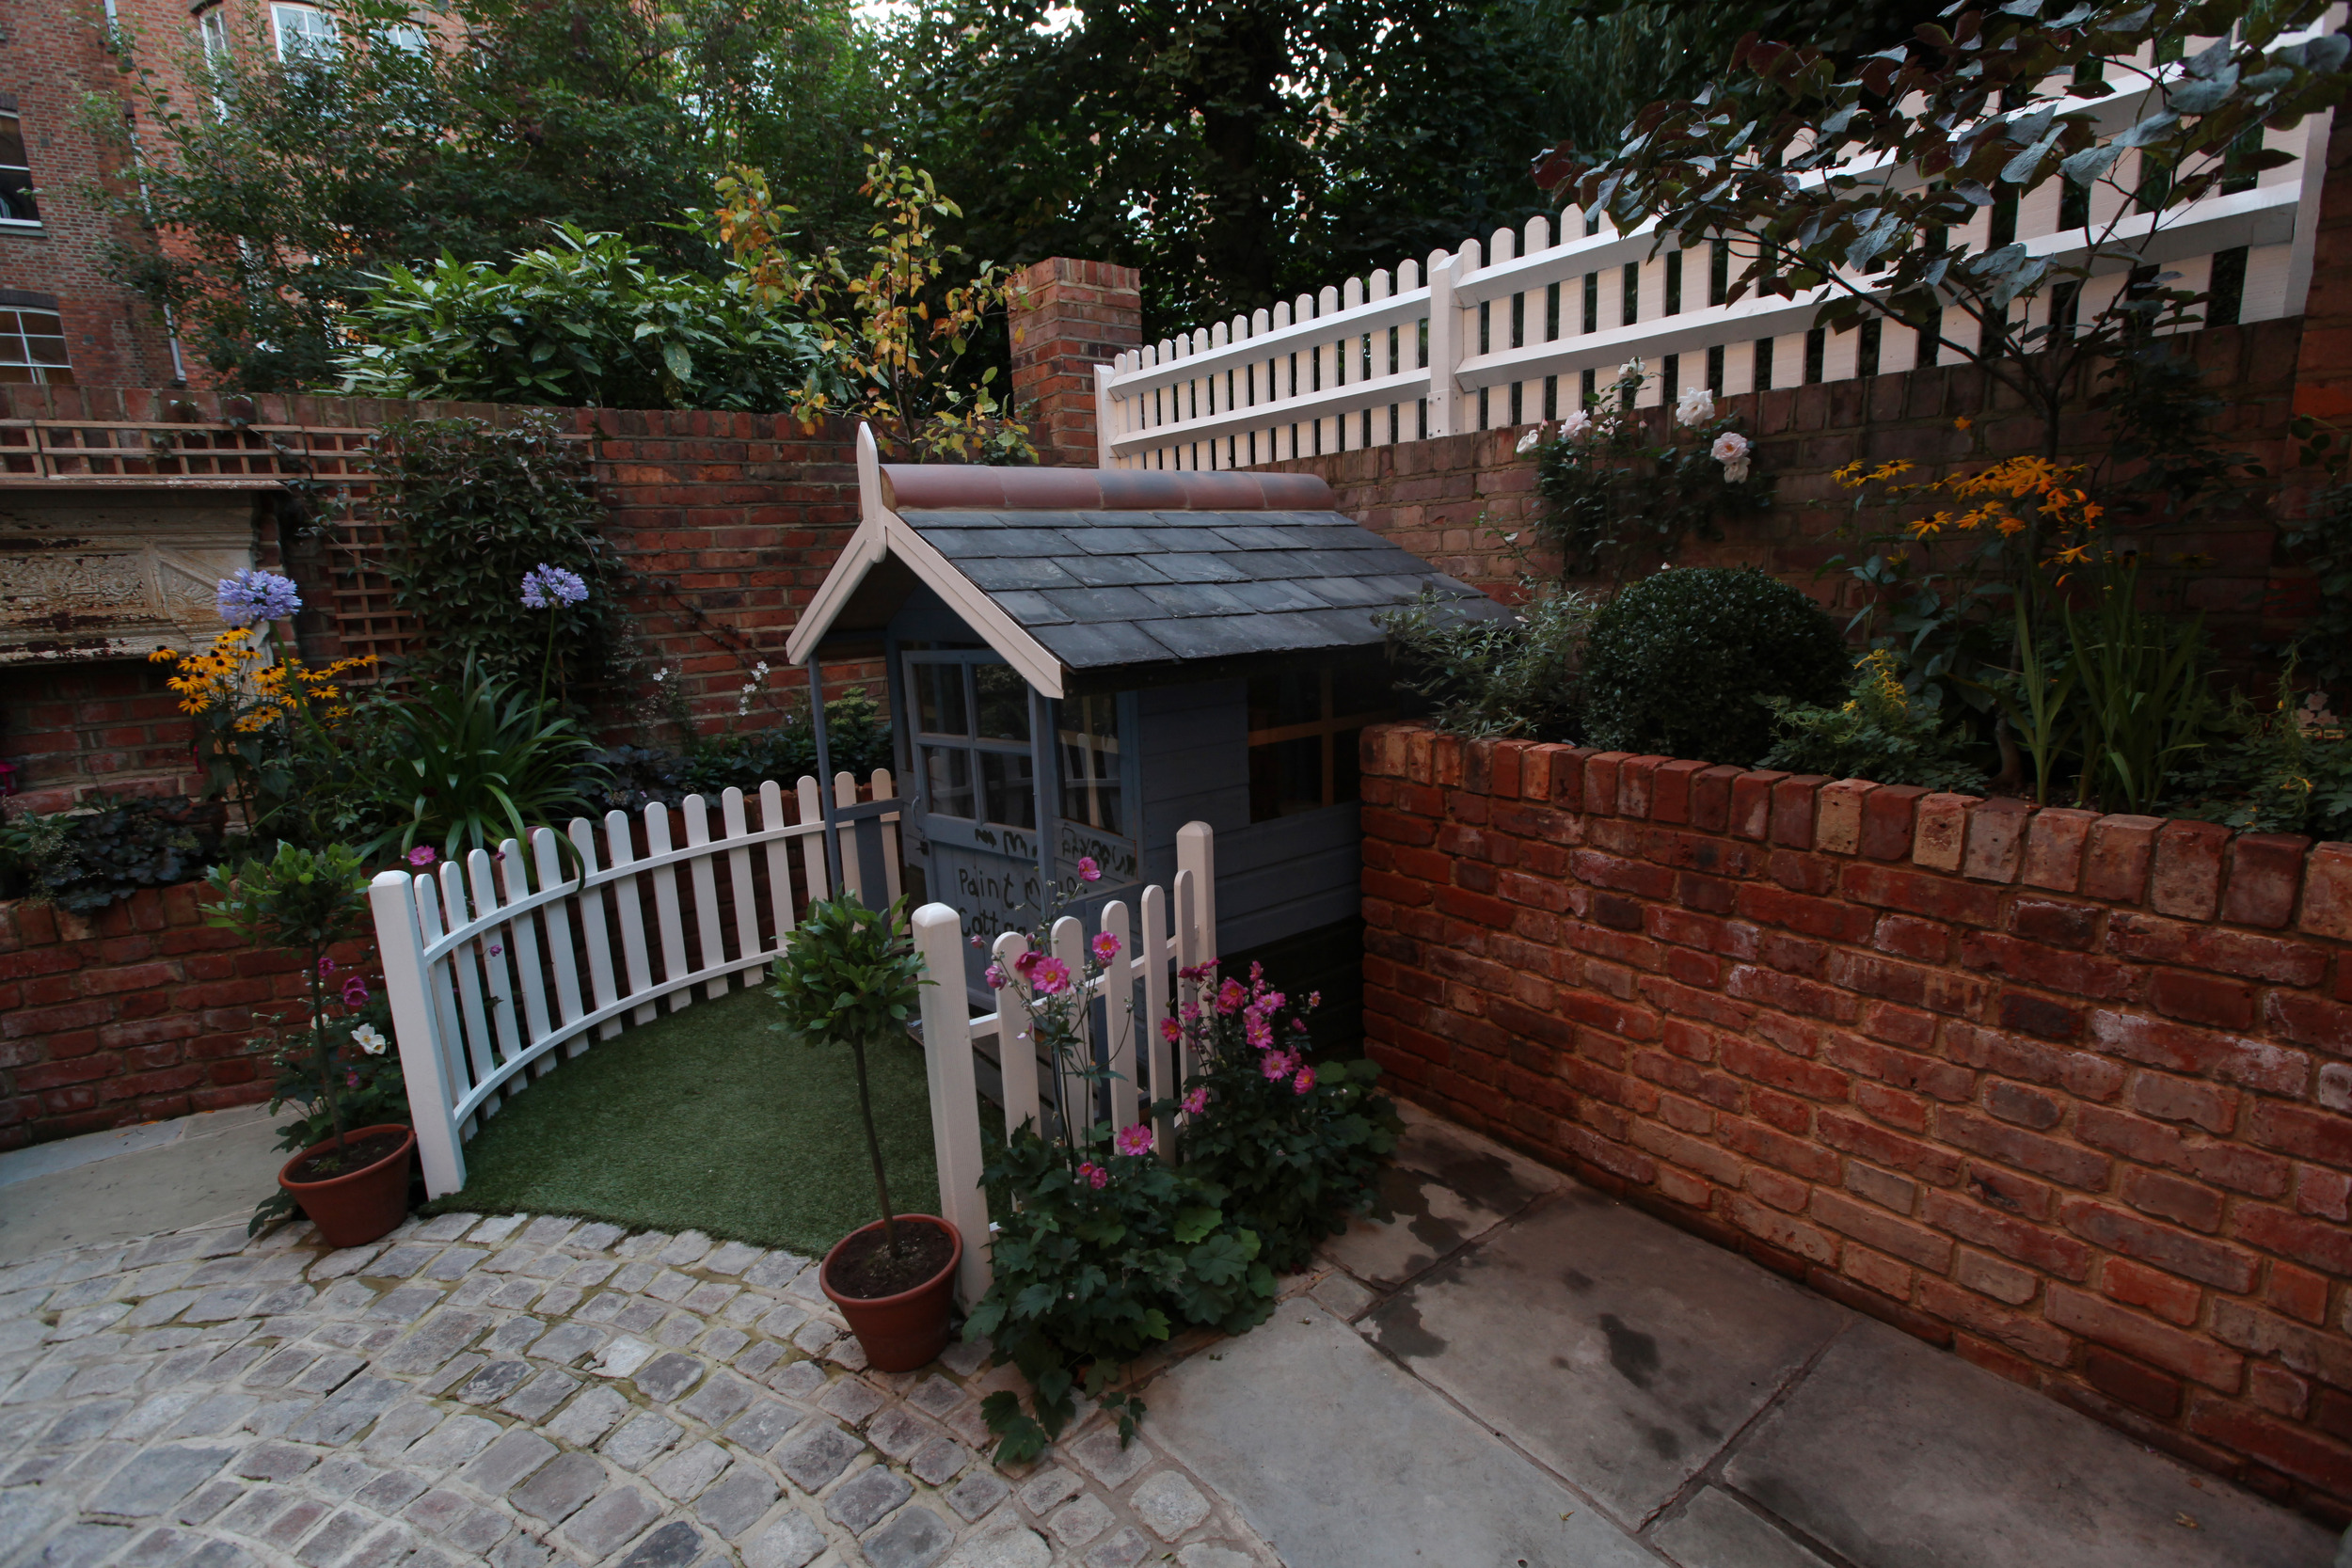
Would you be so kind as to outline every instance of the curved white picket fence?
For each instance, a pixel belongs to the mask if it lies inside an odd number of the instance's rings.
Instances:
[[[814,778],[802,777],[789,803],[775,781],[758,786],[756,828],[742,790],[727,788],[716,806],[690,795],[675,813],[656,801],[636,817],[614,810],[599,824],[574,818],[564,835],[536,829],[527,856],[516,840],[420,873],[383,871],[370,888],[379,951],[428,1192],[436,1197],[463,1188],[465,1140],[511,1096],[598,1039],[691,1005],[696,988],[712,1000],[760,979],[808,899],[827,897],[835,880],[825,844],[828,820],[839,827],[840,884],[895,900],[900,890],[893,776],[876,769],[865,802],[850,773],[836,773],[830,804]]]

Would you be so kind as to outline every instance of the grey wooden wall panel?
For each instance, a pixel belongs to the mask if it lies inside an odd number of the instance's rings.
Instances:
[[[1360,830],[1359,806],[1352,803],[1257,824],[1217,836],[1219,949],[1235,951],[1323,927],[1356,913],[1360,906]]]

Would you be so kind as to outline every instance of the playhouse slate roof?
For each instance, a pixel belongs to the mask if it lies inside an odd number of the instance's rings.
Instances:
[[[1510,610],[1332,511],[1110,511],[912,509],[898,514],[930,546],[1073,672],[1363,645],[1382,641],[1376,614],[1410,603],[1428,588],[1468,618],[1507,618]]]

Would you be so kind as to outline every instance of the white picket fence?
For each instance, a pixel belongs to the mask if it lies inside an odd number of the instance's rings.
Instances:
[[[922,1021],[940,1194],[946,1215],[965,1238],[957,1292],[967,1304],[977,1301],[991,1282],[989,1202],[982,1185],[981,1105],[975,1041],[993,1041],[1007,1137],[1029,1123],[1065,1136],[1097,1118],[1085,1084],[1060,1082],[1045,1094],[1025,994],[1016,985],[995,991],[996,1011],[972,1018],[965,997],[965,935],[958,911],[931,902],[915,911],[912,927],[930,982],[922,990]],[[1187,1078],[1195,1065],[1163,1037],[1161,1023],[1188,999],[1176,973],[1216,957],[1213,831],[1196,820],[1177,833],[1178,869],[1171,889],[1147,885],[1133,912],[1124,901],[1110,901],[1101,909],[1095,930],[1118,937],[1120,950],[1090,984],[1089,995],[1103,998],[1100,1038],[1089,1006],[1081,1054],[1107,1064],[1113,1125],[1131,1126],[1139,1118],[1142,1087],[1164,1099]],[[1076,975],[1084,974],[1089,936],[1079,919],[1064,916],[1049,931],[1050,951]],[[1009,976],[1029,940],[1021,932],[1003,932],[991,944],[992,955]],[[1160,1151],[1166,1155],[1174,1128],[1163,1121],[1157,1129]]]
[[[773,780],[757,787],[758,827],[742,790],[726,788],[713,811],[700,795],[688,796],[675,813],[655,801],[637,817],[613,810],[599,824],[574,818],[564,836],[536,829],[527,856],[515,839],[424,872],[383,871],[370,886],[376,938],[428,1193],[438,1197],[465,1185],[464,1142],[515,1093],[598,1040],[691,1006],[697,989],[709,1000],[764,979],[766,965],[794,927],[796,901],[830,896],[826,817],[839,827],[840,883],[851,892],[899,896],[898,802],[889,770],[874,770],[864,803],[852,774],[836,773],[830,814],[815,778],[802,777],[790,801]],[[880,867],[865,864],[854,825],[871,820],[880,831]]]
[[[1915,368],[1920,336],[1894,325],[1808,340],[1814,315],[1832,284],[1792,299],[1750,297],[1717,304],[1712,249],[1658,248],[1654,222],[1621,233],[1606,215],[1568,208],[1546,217],[1387,270],[1122,355],[1097,369],[1098,454],[1101,467],[1231,468],[1565,417],[1638,356],[1652,374],[1636,405],[1672,403],[1679,388],[1706,384],[1724,395]],[[2092,232],[2120,218],[2115,238],[2196,290],[2208,286],[2216,256],[2245,249],[2237,321],[2249,323],[2300,314],[2308,293],[2331,117],[2323,111],[2288,131],[2265,131],[2265,146],[2293,154],[2296,162],[2261,173],[2254,188],[2210,196],[2157,214],[2124,214],[2119,188],[2094,188],[2089,216]],[[2086,229],[2061,229],[2059,182],[2050,182],[2018,204],[2014,236],[2035,254],[2061,260],[2086,252]],[[2067,105],[2092,108],[2109,136],[2138,119],[2148,94],[2125,91]],[[2077,318],[2093,315],[2129,277],[2122,269],[2086,283]],[[2115,187],[2135,189],[2140,154],[2129,151],[2114,168]],[[1964,234],[1972,246],[1985,245],[1995,216],[1981,209]],[[1975,325],[1957,307],[1947,311],[1946,334],[1963,341]],[[2031,308],[2045,322],[2052,296],[2047,292]],[[2314,33],[2341,25],[2342,6]]]

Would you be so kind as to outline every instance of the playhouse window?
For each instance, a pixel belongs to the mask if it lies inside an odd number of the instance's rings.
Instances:
[[[1359,800],[1360,781],[1358,741],[1364,725],[1388,717],[1385,677],[1378,666],[1345,668],[1308,666],[1284,669],[1251,677],[1248,683],[1248,752],[1251,822],[1266,821]]]
[[[914,689],[915,736],[929,810],[933,814],[1034,831],[1037,826],[1034,768],[1029,747],[1028,688],[1019,673],[1007,665],[917,657],[908,661]]]
[[[1057,705],[1061,782],[1061,815],[1063,819],[1115,836],[1128,835],[1122,795],[1121,744],[1117,696],[1105,694],[1070,698]]]

